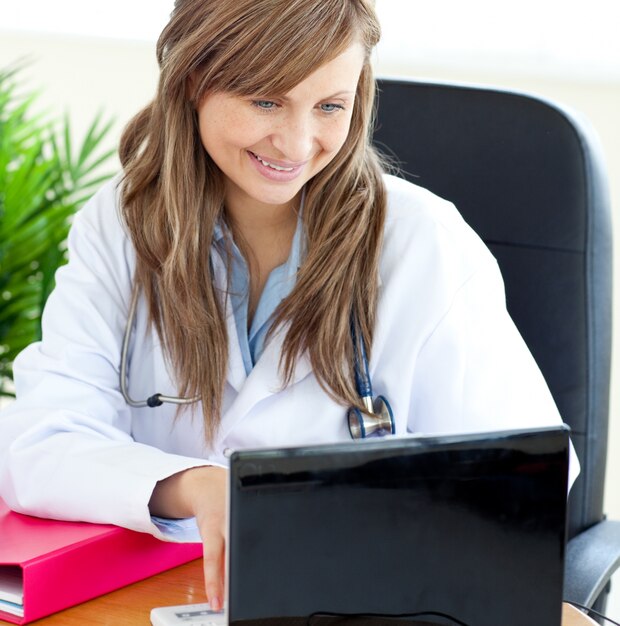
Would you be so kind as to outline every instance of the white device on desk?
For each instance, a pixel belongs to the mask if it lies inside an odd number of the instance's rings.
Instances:
[[[212,611],[208,603],[201,604],[194,604],[155,608],[151,610],[150,617],[152,626],[227,626],[227,616],[224,610],[220,611]]]

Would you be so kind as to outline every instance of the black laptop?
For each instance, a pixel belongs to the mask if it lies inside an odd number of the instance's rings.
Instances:
[[[325,624],[394,624],[395,618],[411,624],[445,624],[475,626],[561,626],[568,471],[568,428],[559,427],[535,430],[420,438],[388,438],[321,446],[235,452],[231,459],[228,611],[230,624],[321,626]]]

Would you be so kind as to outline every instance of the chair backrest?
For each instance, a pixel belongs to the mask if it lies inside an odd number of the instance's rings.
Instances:
[[[596,138],[586,121],[556,104],[523,94],[494,89],[383,78],[379,82],[377,127],[374,141],[383,153],[395,156],[404,177],[455,203],[468,223],[482,237],[498,261],[505,280],[508,310],[543,372],[563,419],[572,428],[572,438],[583,469],[570,494],[569,537],[602,519],[607,439],[611,336],[611,227],[607,185]]]

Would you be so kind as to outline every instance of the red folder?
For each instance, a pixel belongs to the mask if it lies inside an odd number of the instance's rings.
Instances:
[[[202,556],[202,546],[198,543],[175,543],[161,541],[148,534],[131,531],[117,526],[49,520],[23,515],[11,511],[0,498],[0,600],[0,619],[19,624],[24,624]],[[18,615],[20,598],[23,605],[23,617]]]

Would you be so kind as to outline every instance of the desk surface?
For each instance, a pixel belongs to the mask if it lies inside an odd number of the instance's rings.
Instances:
[[[35,626],[150,626],[150,610],[154,607],[205,602],[201,560],[197,560],[150,578],[34,622]],[[562,626],[589,626],[595,623],[579,611],[564,604]],[[9,624],[0,620],[0,625]]]

